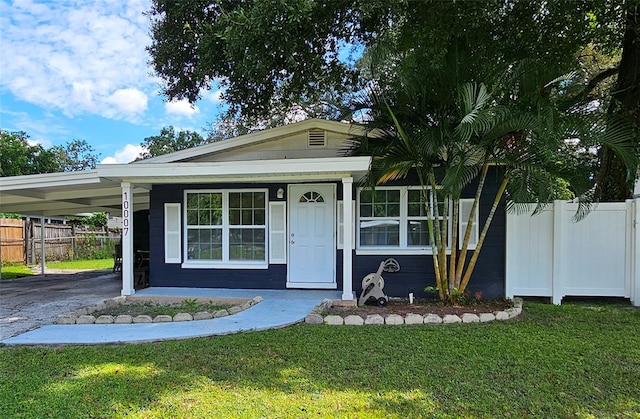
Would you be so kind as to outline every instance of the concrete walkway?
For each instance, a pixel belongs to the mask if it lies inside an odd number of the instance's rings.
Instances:
[[[251,308],[230,316],[214,319],[183,322],[136,324],[49,325],[0,341],[5,345],[99,344],[146,342],[230,334],[245,331],[256,331],[287,326],[302,321],[307,314],[324,299],[340,299],[340,291],[294,290],[258,290],[183,288],[154,287],[137,291],[135,295],[148,297],[165,296],[189,298],[223,297],[228,298],[252,298],[256,296],[262,296],[264,300]]]

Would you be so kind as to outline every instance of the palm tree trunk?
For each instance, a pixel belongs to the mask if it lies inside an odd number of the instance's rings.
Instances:
[[[421,191],[423,200],[425,204],[425,211],[427,215],[427,219],[430,243],[431,243],[433,248],[435,241],[433,217],[431,211],[428,191],[428,187],[420,172],[418,174],[422,190]],[[434,268],[436,286],[440,300],[444,300],[445,296],[444,290],[447,285],[443,283],[443,278],[441,275],[437,253],[432,251],[432,260]]]
[[[454,199],[453,202],[452,238],[451,249],[449,274],[452,279],[456,279],[457,246],[458,247],[457,241],[458,237],[458,228],[457,228],[459,216],[459,199]]]
[[[505,175],[497,193],[492,206],[488,217],[484,225],[477,244],[461,283],[459,290],[462,292],[465,290],[475,266],[486,235],[493,218],[496,210],[503,196],[509,181],[508,175]]]
[[[456,285],[460,288],[464,266],[466,261],[467,251],[471,234],[473,227],[473,223],[484,185],[488,171],[489,165],[486,161],[482,167],[481,173],[473,204],[470,212],[464,237],[460,252],[460,256],[458,262],[455,279]]]

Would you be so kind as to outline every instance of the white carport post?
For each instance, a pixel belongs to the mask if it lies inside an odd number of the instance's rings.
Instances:
[[[122,194],[122,278],[122,288],[121,295],[126,296],[133,295],[135,291],[133,283],[133,198],[131,192],[131,183],[127,182],[121,182]]]
[[[46,260],[45,238],[46,231],[44,214],[45,213],[41,212],[40,223],[41,221],[41,240],[40,238],[41,244],[41,276],[45,276],[46,263],[45,258]]]
[[[352,249],[352,235],[353,227],[352,207],[353,185],[353,177],[342,178],[343,196],[343,287],[342,300],[354,300],[352,280],[353,282]]]

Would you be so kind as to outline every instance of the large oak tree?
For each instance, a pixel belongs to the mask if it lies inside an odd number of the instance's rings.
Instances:
[[[350,93],[357,93],[368,83],[393,87],[396,74],[432,67],[446,67],[447,48],[461,48],[472,72],[469,81],[481,81],[503,66],[528,58],[541,60],[559,76],[584,65],[584,50],[592,50],[613,58],[611,67],[584,73],[582,102],[575,105],[610,113],[613,119],[623,117],[637,129],[640,98],[638,94],[639,43],[638,38],[638,9],[640,1],[576,0],[441,1],[437,0],[393,2],[381,0],[153,0],[149,15],[152,21],[152,43],[148,48],[155,71],[164,81],[164,91],[169,98],[195,100],[216,81],[224,87],[223,97],[230,106],[230,115],[251,122],[289,111],[302,104],[323,103],[326,94],[347,104]],[[612,153],[606,149],[601,152],[600,197],[607,200],[619,200],[628,197],[636,168],[608,162]],[[348,58],[349,53],[360,55],[364,50],[364,58],[356,66]],[[593,97],[607,82],[614,87],[603,96]],[[637,144],[638,136],[629,139]],[[622,55],[621,63],[614,58]],[[451,42],[461,37],[463,42]]]

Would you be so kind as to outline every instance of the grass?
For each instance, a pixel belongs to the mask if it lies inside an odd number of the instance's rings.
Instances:
[[[112,269],[114,262],[113,258],[107,258],[105,259],[82,260],[78,260],[55,262],[47,262],[47,267],[53,269],[93,270]]]
[[[108,258],[106,259],[82,260],[55,262],[54,261],[46,263],[47,268],[56,269],[85,270],[96,270],[113,269],[113,258]],[[21,277],[33,275],[34,273],[29,266],[18,264],[12,264],[2,263],[2,279],[13,279]]]
[[[7,264],[6,262],[2,262],[1,274],[2,280],[6,280],[13,279],[21,277],[33,275],[34,273],[28,266],[22,265]]]
[[[534,417],[619,417],[640,418],[640,311],[613,304],[567,304],[560,307],[525,302],[525,312],[515,321],[437,326],[346,327],[298,325],[278,330],[159,343],[59,348],[31,347],[2,347],[0,355],[0,417],[94,417],[159,418],[346,417],[350,418],[385,417]]]

